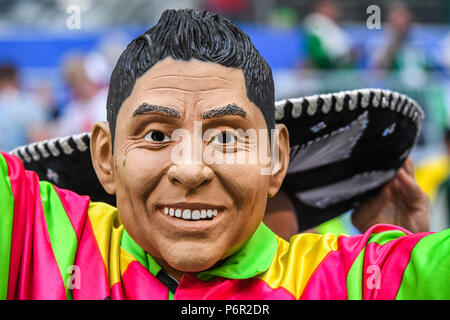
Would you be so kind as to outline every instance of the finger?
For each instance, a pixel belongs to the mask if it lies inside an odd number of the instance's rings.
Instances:
[[[415,179],[408,173],[406,169],[402,167],[403,168],[400,168],[395,178],[399,181],[403,188],[404,187],[410,189],[416,189],[417,185],[417,183]]]
[[[403,168],[401,168],[397,173],[397,175],[393,178],[389,184],[389,188],[394,198],[403,197],[408,196],[409,192],[409,191],[405,192],[405,191],[410,188],[408,187],[409,181],[407,181],[407,177],[405,180],[405,175],[410,178],[405,172]]]
[[[396,191],[399,192],[405,197],[409,199],[415,198],[421,195],[421,190],[417,183],[415,179],[408,174],[405,169],[401,168],[401,169],[395,179],[399,182],[396,186]]]
[[[403,168],[398,172],[396,178],[401,184],[394,184],[393,189],[395,193],[393,197],[396,200],[406,201],[408,203],[413,203],[417,201],[429,202],[428,197],[424,191],[421,188],[415,179],[405,172]],[[400,196],[395,196],[398,194]]]

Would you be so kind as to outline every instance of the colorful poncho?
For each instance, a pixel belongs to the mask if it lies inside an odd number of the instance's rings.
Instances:
[[[358,236],[306,234],[295,235],[288,242],[277,236],[262,223],[252,237],[240,251],[228,258],[220,267],[195,274],[185,274],[173,293],[156,278],[162,269],[151,256],[138,246],[128,234],[118,218],[116,208],[103,203],[94,203],[86,196],[81,196],[69,191],[60,189],[45,181],[40,182],[35,172],[25,171],[21,162],[14,156],[1,154],[0,162],[0,299],[374,299],[450,299],[450,230],[434,233],[413,234],[399,227],[379,224]]]

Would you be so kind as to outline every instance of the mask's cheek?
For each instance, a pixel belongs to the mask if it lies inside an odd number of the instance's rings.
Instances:
[[[128,152],[120,154],[117,158],[116,162],[117,178],[117,182],[119,189],[123,186],[131,193],[131,197],[135,200],[138,200],[136,198],[148,197],[153,189],[157,186],[159,182],[162,178],[168,164],[166,152],[155,152],[140,148],[136,148],[132,149],[129,149]]]
[[[156,170],[152,165],[155,162],[142,160],[135,154],[130,153],[125,156],[118,157],[117,161],[116,176],[116,193],[117,205],[119,216],[127,231],[135,240],[147,245],[150,241],[147,240],[151,231],[149,228],[152,218],[147,203],[150,202],[150,197],[153,191],[161,179],[160,170]]]
[[[215,174],[222,185],[225,191],[233,200],[235,208],[250,218],[260,211],[258,207],[265,207],[265,203],[267,196],[267,190],[270,179],[269,175],[261,175],[261,166],[254,164],[235,164],[233,165],[218,165],[213,168]],[[255,208],[257,212],[254,212]]]

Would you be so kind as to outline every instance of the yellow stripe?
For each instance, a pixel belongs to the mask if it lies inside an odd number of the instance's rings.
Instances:
[[[131,262],[138,261],[137,259],[132,256],[132,255],[122,248],[121,249],[121,254],[120,259],[121,257],[121,262],[120,266],[121,276],[124,274],[128,267]]]
[[[105,203],[97,202],[91,202],[89,206],[88,216],[92,225],[94,235],[98,244],[103,261],[110,279],[110,285],[112,285],[120,280],[121,273],[120,272],[120,243],[123,230],[123,226],[118,217],[116,208]]]
[[[121,249],[120,245],[122,234],[124,229],[123,225],[119,225],[121,226],[113,227],[111,234],[111,240],[109,258],[109,271],[110,271],[109,275],[110,285],[111,287],[116,283],[121,281],[121,271],[122,267],[121,265],[122,261],[121,256]]]
[[[338,236],[331,234],[326,234],[322,235],[316,234],[298,234],[290,239],[289,243],[277,236],[278,244],[278,248],[271,265],[268,270],[258,277],[267,283],[271,288],[275,289],[280,287],[284,288],[294,295],[297,300],[302,294],[305,287],[314,271],[331,250],[337,251],[337,240]]]

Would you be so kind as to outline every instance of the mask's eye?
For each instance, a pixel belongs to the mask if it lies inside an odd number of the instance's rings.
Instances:
[[[232,133],[228,131],[223,131],[225,132],[220,132],[220,133],[213,137],[212,141],[213,143],[222,144],[232,144],[236,142],[237,140],[236,136]]]
[[[154,142],[163,142],[170,141],[170,137],[169,137],[160,131],[152,130],[153,131],[149,131],[145,136],[145,138],[147,141]]]

